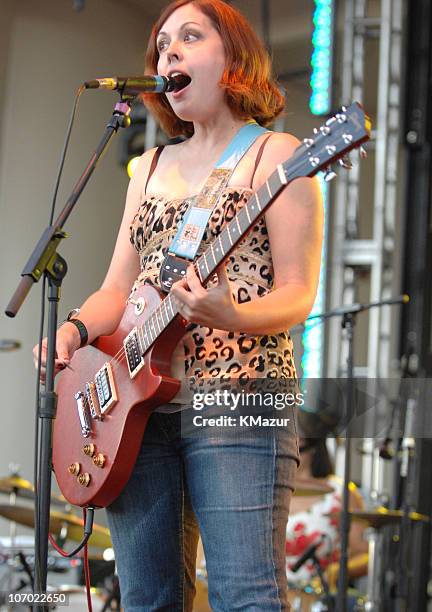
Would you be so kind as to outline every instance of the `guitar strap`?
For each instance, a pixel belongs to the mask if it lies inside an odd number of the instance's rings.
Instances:
[[[259,136],[269,131],[252,120],[240,128],[221,156],[198,196],[190,199],[189,206],[179,226],[175,236],[161,267],[160,276],[160,283],[163,290],[169,292],[173,283],[185,277],[186,271],[190,261],[194,260],[197,254],[209,219],[232,175],[239,162]]]

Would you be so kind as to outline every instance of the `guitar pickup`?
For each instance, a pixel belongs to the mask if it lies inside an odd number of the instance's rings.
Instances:
[[[139,341],[137,328],[134,328],[126,337],[123,342],[124,347],[125,351],[126,359],[131,379],[133,379],[141,369],[144,365],[144,357],[143,357]]]
[[[97,404],[95,401],[93,405],[96,413],[98,403],[99,409],[99,416],[94,417],[101,419],[103,415],[109,411],[118,401],[114,380],[113,372],[111,364],[107,361],[97,373],[94,380],[95,389],[97,397]]]

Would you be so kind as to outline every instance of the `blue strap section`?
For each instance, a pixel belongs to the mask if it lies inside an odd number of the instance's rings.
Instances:
[[[204,208],[197,206],[192,206],[187,211],[169,249],[170,253],[190,260],[194,260],[198,251],[206,226],[214,208]],[[258,137],[269,131],[260,126],[254,121],[242,126],[227,147],[217,163],[215,169],[231,170],[227,177],[228,180],[236,166]],[[221,193],[217,193],[216,203]]]
[[[240,128],[240,129],[229,144],[216,164],[216,168],[222,168],[234,170],[237,165],[246,152],[259,136],[269,131],[268,130],[260,126],[255,122],[250,122]]]

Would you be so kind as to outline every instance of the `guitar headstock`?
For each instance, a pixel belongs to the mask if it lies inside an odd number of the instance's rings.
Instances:
[[[330,118],[319,129],[315,129],[312,137],[304,139],[302,144],[295,150],[293,157],[282,165],[288,180],[300,177],[313,176],[320,171],[328,169],[333,163],[339,159],[342,166],[346,168],[351,168],[351,163],[347,157],[348,152],[359,147],[370,138],[371,122],[359,103],[353,102],[348,108],[344,107],[340,111]],[[332,179],[335,174],[329,171],[327,178]],[[360,153],[365,154],[362,147]]]

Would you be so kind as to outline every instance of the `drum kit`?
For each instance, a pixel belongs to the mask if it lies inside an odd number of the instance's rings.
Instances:
[[[353,510],[349,512],[351,521],[362,523],[367,528],[366,535],[369,544],[368,549],[367,593],[363,594],[354,589],[348,589],[348,601],[347,608],[348,612],[377,612],[382,609],[379,595],[381,587],[381,582],[377,565],[377,548],[381,541],[384,527],[400,525],[404,517],[404,513],[399,510],[390,510],[384,507],[378,507],[373,510]],[[331,598],[332,603],[326,604],[325,589],[321,579],[316,576],[310,583],[299,585],[290,585],[290,601],[293,612],[329,612],[336,610],[335,601],[335,593]],[[409,519],[415,523],[429,521],[428,516],[411,511],[408,515]],[[340,522],[341,512],[330,512],[327,516]]]
[[[34,501],[35,495],[33,484],[16,474],[0,479],[0,493],[9,496],[9,503],[0,504],[0,516],[10,521],[9,537],[0,539],[0,583],[2,592],[26,592],[32,588],[35,557],[34,536],[16,534],[17,524],[33,528],[35,524],[34,508],[25,504],[25,502]],[[67,542],[81,542],[84,523],[79,516],[71,512],[66,500],[60,495],[52,494],[51,503],[56,509],[50,511],[50,531],[60,546]],[[99,550],[110,551],[112,546],[109,531],[106,527],[94,524],[93,533],[89,541],[89,561],[101,560],[105,557]],[[48,568],[52,581],[59,582],[53,574],[64,574],[82,566],[82,558],[64,558],[52,548],[48,553]],[[86,589],[78,584],[49,584],[46,590],[69,595],[69,602],[73,596],[81,595],[81,602]],[[104,610],[119,609],[118,603],[119,598],[112,597],[111,588],[104,589],[92,589],[92,593],[100,597],[101,604],[99,608]],[[102,602],[116,603],[116,607],[105,607]],[[0,599],[0,609],[7,609],[6,603]],[[77,609],[83,609],[81,604]]]
[[[365,525],[368,529],[367,534],[369,542],[368,563],[368,586],[366,595],[353,588],[348,589],[348,612],[374,612],[378,611],[376,591],[379,587],[376,576],[377,572],[376,563],[377,557],[376,544],[382,533],[383,528],[400,524],[404,516],[403,512],[398,510],[390,510],[383,507],[379,507],[373,510],[357,510],[349,512],[351,520]],[[325,589],[320,578],[316,576],[309,583],[289,584],[289,599],[293,612],[329,612],[336,609],[326,604]],[[208,603],[208,584],[204,551],[200,540],[198,545],[196,579],[196,597],[194,603],[194,612],[210,612],[211,608]],[[297,479],[295,495],[305,497],[312,497],[324,495],[333,492],[333,488],[326,483],[318,483],[313,479]],[[409,512],[410,521],[416,522],[429,520],[427,516],[414,512]],[[331,512],[328,516],[339,521],[341,512]]]

